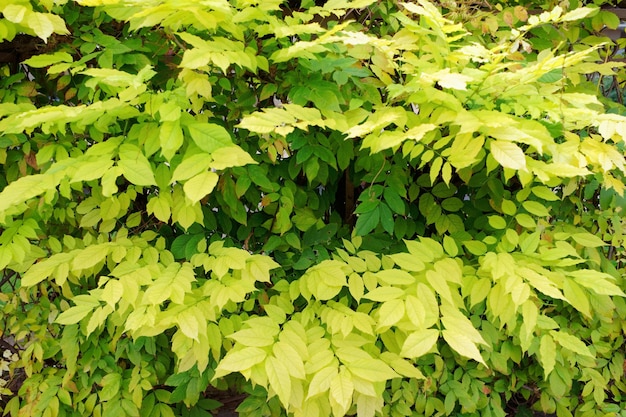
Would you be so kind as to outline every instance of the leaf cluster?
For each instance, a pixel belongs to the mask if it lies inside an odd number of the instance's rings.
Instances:
[[[612,60],[617,45],[599,31],[616,25],[615,16],[591,6],[542,3],[533,8],[507,2],[479,5],[469,2],[333,0],[324,4],[271,1],[140,2],[121,0],[34,1],[10,0],[0,7],[0,40],[14,41],[17,33],[41,38],[47,46],[15,67],[0,66],[0,342],[12,354],[0,365],[2,413],[14,416],[208,416],[221,406],[214,393],[222,391],[245,395],[237,410],[247,416],[504,415],[529,408],[563,416],[617,415],[625,405],[623,318],[626,314],[623,274],[626,111],[618,101],[598,94],[608,77],[623,79],[623,63]]]

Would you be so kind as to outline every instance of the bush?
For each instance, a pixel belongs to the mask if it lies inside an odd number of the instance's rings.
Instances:
[[[244,416],[296,416],[523,415],[532,409],[564,416],[622,415],[625,402],[623,239],[625,108],[597,93],[607,77],[620,81],[622,63],[610,60],[616,46],[597,31],[620,24],[612,14],[592,7],[541,4],[531,9],[504,2],[494,4],[332,0],[325,4],[211,0],[207,1],[54,0],[35,2],[11,0],[0,6],[0,37],[19,51],[0,71],[0,241],[2,346],[12,354],[1,364],[3,413],[14,416],[209,416],[225,395],[244,395],[238,411]]]

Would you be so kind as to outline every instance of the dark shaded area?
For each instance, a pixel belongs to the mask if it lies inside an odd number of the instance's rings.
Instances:
[[[40,50],[44,44],[42,40],[28,35],[19,34],[11,41],[5,41],[0,43],[0,66],[8,64],[10,67],[12,75],[13,74],[17,73],[21,62],[40,52]]]

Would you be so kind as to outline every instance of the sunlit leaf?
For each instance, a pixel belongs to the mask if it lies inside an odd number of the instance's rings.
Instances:
[[[432,350],[440,336],[439,330],[435,329],[424,329],[410,333],[406,339],[402,347],[401,355],[408,358],[417,358],[424,355]]]

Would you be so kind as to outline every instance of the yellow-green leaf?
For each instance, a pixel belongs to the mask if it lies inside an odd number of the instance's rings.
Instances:
[[[382,328],[389,327],[395,325],[399,321],[403,319],[405,314],[405,305],[403,300],[398,299],[394,299],[383,303],[378,313],[379,318],[378,323],[378,328]]]
[[[274,344],[272,348],[274,356],[284,362],[290,375],[296,378],[304,380],[306,376],[303,360],[299,353],[288,342],[280,341]]]
[[[601,247],[607,245],[604,241],[597,236],[587,232],[580,233],[575,233],[571,235],[575,242],[585,247]]]
[[[330,365],[321,369],[317,372],[315,374],[311,380],[308,390],[307,399],[311,398],[326,391],[330,388],[330,384],[333,379],[338,373],[337,366]]]
[[[193,140],[199,148],[208,153],[211,154],[218,149],[224,147],[232,146],[232,140],[230,135],[224,127],[215,124],[207,123],[196,123],[187,124],[187,128]]]
[[[525,154],[521,148],[512,142],[501,140],[493,140],[490,145],[491,153],[497,162],[503,167],[518,170],[526,170],[526,165]]]
[[[108,254],[110,249],[110,245],[106,243],[102,244],[98,244],[89,246],[87,248],[80,250],[73,260],[71,266],[73,271],[77,271],[90,268],[94,266],[98,263],[104,260]]]
[[[291,395],[291,379],[287,368],[282,360],[274,356],[269,356],[265,362],[265,368],[267,375],[269,386],[275,391],[284,407],[287,408],[289,404],[289,400]]]
[[[102,387],[98,394],[100,401],[108,401],[114,398],[118,394],[121,384],[122,376],[118,373],[109,373],[104,376],[100,382],[100,384]]]
[[[549,210],[547,207],[540,203],[536,201],[523,201],[522,206],[530,213],[540,217],[544,217],[549,216]]]
[[[227,146],[216,149],[211,155],[213,160],[210,164],[210,167],[216,170],[220,170],[231,167],[234,167],[257,163],[248,153],[238,146],[232,145],[234,146]]]
[[[178,166],[177,165],[174,171],[170,183],[173,183],[186,180],[208,169],[212,160],[211,154],[204,152],[200,152],[184,158]]]
[[[477,345],[464,335],[446,329],[442,331],[442,335],[444,339],[452,349],[462,356],[467,357],[473,359],[482,364],[486,367],[486,364],[483,359],[478,349]]]
[[[55,322],[64,325],[69,325],[78,323],[80,321],[93,311],[96,306],[89,304],[79,304],[81,305],[74,306],[63,312],[56,318]]]
[[[417,297],[412,295],[408,295],[405,300],[405,304],[406,306],[405,310],[407,316],[412,323],[419,328],[425,327],[426,317],[426,311],[423,304]]]
[[[347,366],[351,373],[367,381],[374,382],[383,382],[400,376],[395,371],[381,360],[371,358],[373,359],[359,359],[352,362],[348,362]]]
[[[580,355],[585,356],[592,358],[596,356],[592,354],[587,345],[575,336],[569,334],[562,331],[549,331],[555,341],[561,346],[571,351]]]
[[[409,285],[415,282],[416,278],[407,272],[399,269],[387,269],[374,273],[380,283],[393,286],[396,285]]]
[[[544,380],[546,380],[551,372],[552,372],[556,363],[556,345],[551,335],[545,334],[541,339],[539,353],[539,358],[542,366],[544,370]]]
[[[216,374],[214,378],[229,374],[229,373],[243,371],[251,368],[255,365],[264,361],[267,355],[266,351],[257,347],[247,347],[240,350],[231,350],[226,355],[219,363],[216,369]]]
[[[426,272],[426,279],[430,285],[441,298],[453,304],[454,304],[451,291],[445,276],[435,271],[431,270]]]
[[[27,14],[28,13],[32,13],[27,7],[17,4],[6,4],[2,10],[3,17],[9,21],[13,23],[21,23]]]
[[[154,214],[155,217],[159,220],[166,223],[170,221],[169,220],[171,215],[171,209],[170,204],[168,200],[165,196],[158,195],[154,196],[148,201],[147,208],[148,213]]]
[[[195,340],[199,341],[198,336],[200,324],[197,319],[192,309],[187,309],[177,315],[177,320],[178,326],[185,336]]]
[[[195,202],[199,201],[211,192],[217,184],[219,178],[217,174],[210,171],[199,174],[190,179],[184,184],[183,188],[186,195],[191,201]]]
[[[134,145],[125,144],[120,147],[118,166],[122,169],[122,173],[131,183],[142,186],[156,185],[156,180],[151,166],[149,161],[143,154],[139,148]]]
[[[436,344],[439,337],[439,330],[435,329],[420,329],[409,334],[402,346],[401,355],[408,358],[417,358],[422,356],[431,351]]]
[[[41,68],[45,67],[61,62],[72,62],[72,56],[66,52],[56,52],[49,54],[42,54],[33,56],[23,61],[23,64],[27,65],[33,68]]]
[[[613,283],[614,279],[611,275],[594,270],[582,269],[581,270],[569,271],[567,274],[575,279],[577,283],[594,292],[601,295],[620,296],[625,297],[626,295],[617,285]]]
[[[383,302],[391,300],[402,297],[404,295],[405,291],[399,288],[387,286],[382,287],[378,287],[364,295],[363,298],[365,298],[374,301]]]
[[[543,293],[553,298],[558,299],[564,300],[565,298],[554,282],[548,278],[529,268],[523,267],[519,269],[518,274],[522,277],[533,287]]]
[[[565,279],[563,283],[563,292],[565,297],[570,304],[579,311],[591,319],[591,313],[589,300],[588,295],[574,280]]]
[[[52,15],[36,12],[32,12],[27,16],[26,20],[27,26],[33,30],[38,37],[47,42],[48,37],[54,32],[54,25],[50,17]]]
[[[330,396],[331,406],[333,410],[333,414],[336,416],[342,416],[346,414],[352,403],[352,397],[354,390],[354,386],[350,372],[342,366],[339,372],[332,378],[330,385]]]
[[[348,279],[348,286],[350,293],[355,299],[358,303],[364,294],[364,285],[363,280],[359,274],[353,273]]]
[[[417,272],[421,271],[425,268],[425,264],[419,259],[411,254],[407,253],[397,253],[389,256],[395,263],[403,269],[413,272]]]
[[[263,347],[272,345],[274,342],[274,335],[268,332],[265,327],[256,327],[240,330],[229,336],[231,338],[235,340],[239,343],[245,346],[256,347]]]

